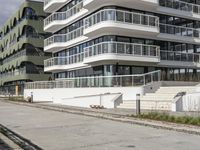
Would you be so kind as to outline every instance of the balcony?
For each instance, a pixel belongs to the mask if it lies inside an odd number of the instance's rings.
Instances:
[[[179,17],[187,17],[189,19],[200,19],[200,5],[191,3],[184,2],[179,0],[159,0],[159,3],[160,7],[158,9],[159,12],[166,13],[171,15],[175,15]]]
[[[200,30],[198,29],[186,27],[180,26],[171,25],[167,24],[161,24],[160,22],[160,34],[158,36],[159,39],[168,40],[173,40],[177,42],[183,42],[195,44],[199,44],[200,42]]]
[[[124,63],[130,63],[130,62],[143,64],[148,63],[156,63],[160,62],[160,50],[158,46],[133,43],[111,42],[112,41],[108,42],[104,42],[85,48],[83,53],[78,53],[78,54],[67,57],[55,57],[44,61],[44,65],[45,69],[46,72],[50,71],[55,72],[72,69],[76,68],[76,69],[89,66],[92,65],[98,65],[97,63],[101,64],[101,65],[105,63],[115,63],[119,61]]]
[[[121,0],[123,1],[115,0],[84,0],[84,8],[85,8],[91,11],[95,9],[97,9],[104,6],[112,5],[124,7],[129,7],[127,8],[131,7],[131,8],[133,7],[139,9],[143,9],[147,10],[155,8],[158,6],[158,0]]]
[[[200,67],[200,54],[196,53],[187,53],[171,51],[165,51],[161,50],[160,52],[161,60],[159,64],[161,66],[169,67],[173,66],[176,67],[184,67],[186,66],[192,68],[196,68]]]
[[[88,65],[82,63],[84,58],[84,53],[78,53],[78,54],[67,57],[55,57],[48,59],[44,61],[44,70],[45,72],[49,72],[54,71],[52,72],[57,72],[70,69],[83,67]]]
[[[90,16],[84,20],[85,29],[84,30],[84,35],[88,36],[88,37],[92,38],[98,35],[106,34],[110,34],[126,36],[133,36],[133,34],[136,36],[141,37],[154,36],[156,37],[159,33],[159,18],[155,16],[137,13],[112,9],[106,9],[98,12]]]
[[[64,12],[56,12],[47,17],[44,21],[44,31],[47,32],[53,32],[53,33],[77,20],[84,16],[88,12],[87,10],[83,8],[83,1],[79,3],[68,10]]]
[[[113,42],[104,42],[85,48],[84,64],[92,64],[101,63],[99,64],[106,63],[115,63],[119,61],[122,62],[127,63],[125,62],[131,63],[129,62],[138,63],[156,63],[160,62],[160,50],[158,46],[133,43]]]
[[[46,12],[50,12],[48,13],[56,11],[58,9],[65,4],[71,1],[69,0],[44,0],[44,11]]]
[[[85,28],[81,27],[66,34],[56,34],[46,39],[45,38],[44,45],[44,51],[47,52],[56,52],[66,48],[70,46],[72,46],[87,39],[87,37],[83,36],[83,29]]]

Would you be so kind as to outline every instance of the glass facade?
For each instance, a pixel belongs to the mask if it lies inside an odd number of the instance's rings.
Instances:
[[[142,44],[151,46],[156,46],[160,47],[160,61],[166,61],[198,63],[200,62],[200,44],[188,41],[182,42],[177,42],[180,40],[165,40],[153,37],[141,37],[134,33],[131,37],[124,35],[118,35],[116,29],[116,34],[95,35],[94,37],[90,37],[87,41],[82,42],[61,50],[57,52],[53,52],[53,56],[57,59],[57,64],[64,64],[68,62],[67,64],[71,64],[79,62],[83,62],[84,55],[87,48],[101,43],[101,49],[114,52],[122,53],[126,50],[126,54],[133,54],[132,45],[130,44]],[[200,38],[200,20],[177,15],[172,15],[165,13],[152,12],[148,11],[121,7],[112,5],[99,8],[96,10],[89,13],[80,19],[76,20],[71,24],[55,32],[55,35],[71,33],[76,30],[82,27],[85,29],[89,28],[99,23],[106,21],[113,21],[130,25],[130,24],[153,27],[158,27],[160,33],[190,38]],[[184,66],[180,67],[174,66],[162,67],[156,64],[146,63],[147,64],[131,62],[127,65],[117,60],[111,63],[108,62],[80,69],[72,69],[71,71],[63,70],[63,71],[54,73],[54,78],[64,78],[102,76],[122,75],[141,74],[156,70],[161,70],[163,80],[183,81],[198,81],[200,78],[200,70],[198,67]],[[159,6],[185,11],[189,11],[195,13],[200,14],[198,5],[191,5],[194,4],[200,4],[200,0],[159,0]],[[57,12],[64,12],[69,10],[83,0],[73,0],[59,9]],[[105,42],[119,42],[123,43],[116,46],[103,44]],[[82,57],[78,62],[74,61],[75,55]],[[93,57],[98,51],[98,47],[96,51],[91,52]],[[84,31],[83,34],[78,36],[74,35],[77,38],[84,35]],[[137,50],[142,48],[133,48]],[[63,63],[58,61],[64,61]],[[144,45],[143,47],[145,51]]]

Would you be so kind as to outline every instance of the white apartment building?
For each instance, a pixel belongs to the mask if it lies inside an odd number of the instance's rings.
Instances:
[[[200,81],[200,0],[44,0],[44,9],[49,15],[44,22],[44,31],[54,33],[44,41],[44,52],[51,52],[53,57],[44,62],[46,72],[52,72],[55,79],[57,80],[73,78],[76,82],[76,87],[85,87],[89,84],[90,87],[117,87],[119,84],[124,87],[132,85],[138,85],[141,81],[143,85],[150,80],[154,80],[173,81]],[[140,79],[137,74],[144,74]]]
[[[51,14],[45,19],[44,26],[44,31],[53,33],[53,35],[45,40],[45,52],[53,52],[53,57],[45,61],[45,71],[52,72],[55,78],[64,78],[96,76],[121,75],[141,74],[157,70],[161,70],[162,80],[176,80],[199,81],[200,75],[200,54],[199,56],[200,48],[200,0],[111,0],[45,0],[44,10]]]

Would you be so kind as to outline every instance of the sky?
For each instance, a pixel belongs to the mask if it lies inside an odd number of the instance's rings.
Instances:
[[[2,27],[2,26],[7,20],[11,16],[15,13],[21,4],[22,3],[26,0],[0,0],[0,27]],[[37,1],[41,1],[43,0],[39,0]]]

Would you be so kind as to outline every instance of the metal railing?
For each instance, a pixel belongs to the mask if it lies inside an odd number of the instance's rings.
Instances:
[[[66,57],[55,57],[48,59],[44,61],[44,67],[48,67],[60,65],[67,65],[76,63],[81,62],[84,60],[84,53],[80,53]]]
[[[84,19],[84,24],[86,29],[87,28],[104,21],[110,21],[126,23],[130,24],[134,24],[146,26],[151,27],[158,27],[159,25],[159,18],[155,16],[151,15],[144,14],[132,12],[119,10],[113,9],[103,9],[105,10],[101,10],[96,13]]]
[[[83,27],[81,27],[65,34],[56,34],[44,40],[44,46],[48,46],[55,43],[64,43],[70,41],[83,35]]]
[[[160,53],[161,60],[177,61],[182,61],[191,62],[200,63],[200,54],[196,53],[187,53],[179,52],[169,51],[165,51],[161,50]]]
[[[160,81],[160,71],[155,71],[148,73],[144,74],[132,75],[124,75],[106,76],[82,77],[74,78],[62,79],[54,81],[41,81],[35,82],[25,83],[25,89],[44,89],[63,88],[82,88],[101,87],[126,87],[139,86],[143,86],[148,84],[154,82]]]
[[[133,56],[140,56],[155,57],[159,57],[160,55],[160,50],[159,46],[151,45],[141,44],[133,43],[115,42],[103,42],[101,43],[87,47],[85,49],[85,58],[92,57],[98,55],[111,53],[109,54],[115,54]]]
[[[13,60],[22,56],[27,56],[26,49],[25,49],[23,50],[22,50],[11,56],[6,58],[3,60],[3,64],[7,63]]]
[[[66,20],[73,16],[79,12],[80,12],[80,11],[83,7],[83,1],[81,1],[81,2],[72,7],[68,10],[64,12],[56,12],[47,17],[44,21],[44,26],[46,26],[52,22],[55,21]]]
[[[167,24],[161,24],[160,22],[160,33],[173,34],[177,36],[186,36],[191,37],[200,38],[200,30],[198,29],[186,27],[180,26],[171,25]]]
[[[26,68],[20,68],[22,69],[17,69],[14,71],[7,72],[0,75],[0,78],[7,78],[15,76],[22,75],[26,74]]]
[[[56,57],[48,59],[44,61],[44,67],[49,67],[59,65],[67,65],[76,63],[83,62],[85,58],[86,58],[102,54],[109,54],[107,53],[114,54],[130,56],[138,56],[155,57],[159,57],[160,55],[160,50],[159,46],[142,44],[132,43],[118,42],[110,41],[108,42],[104,42],[94,45],[84,48],[84,52],[73,55],[66,57]]]
[[[200,14],[200,5],[191,3],[184,2],[179,0],[159,0],[159,5],[163,7],[166,7],[179,10],[184,11],[191,12],[196,14]]]

